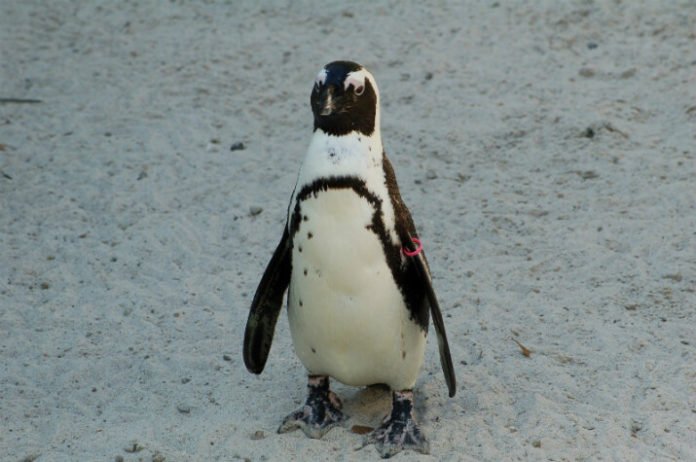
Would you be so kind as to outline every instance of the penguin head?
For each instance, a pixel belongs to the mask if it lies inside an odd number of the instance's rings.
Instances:
[[[349,61],[334,61],[324,66],[316,77],[310,100],[314,118],[314,131],[318,129],[330,135],[341,136],[355,131],[370,137],[379,127],[378,109],[379,99],[377,87],[373,75],[360,65]]]

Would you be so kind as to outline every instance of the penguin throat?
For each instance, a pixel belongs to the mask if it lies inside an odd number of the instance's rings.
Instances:
[[[339,174],[364,176],[370,171],[376,169],[381,172],[382,166],[383,149],[380,136],[377,132],[371,136],[366,136],[360,133],[354,132],[341,136],[333,136],[319,131],[315,136],[318,140],[318,145],[312,160],[313,163],[323,164],[324,171],[322,176],[329,176]]]

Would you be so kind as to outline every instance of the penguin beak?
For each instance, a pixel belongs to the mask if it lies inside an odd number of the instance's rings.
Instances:
[[[328,116],[332,114],[335,109],[335,100],[334,96],[335,88],[333,85],[329,85],[324,89],[322,90],[319,96],[319,114],[322,116]]]

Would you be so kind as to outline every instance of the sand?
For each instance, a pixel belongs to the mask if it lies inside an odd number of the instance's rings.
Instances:
[[[315,74],[329,60],[350,59],[366,65],[378,79],[383,103],[383,139],[425,245],[447,326],[458,377],[457,397],[448,399],[432,331],[417,390],[419,420],[431,443],[431,457],[402,452],[394,460],[696,461],[696,4],[690,1],[446,2],[330,3],[287,2],[82,2],[0,1],[0,278],[0,459],[8,461],[86,461],[377,460],[375,448],[358,449],[362,437],[343,429],[332,430],[322,441],[310,440],[300,432],[276,435],[279,421],[305,399],[305,372],[292,350],[286,316],[282,314],[266,371],[255,377],[245,370],[241,356],[242,335],[251,297],[281,234],[288,200],[311,134],[309,95]],[[354,424],[376,426],[390,404],[386,391],[335,385]]]

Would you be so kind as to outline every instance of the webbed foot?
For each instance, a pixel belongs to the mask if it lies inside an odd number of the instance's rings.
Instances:
[[[405,449],[410,449],[425,454],[429,454],[429,444],[413,417],[413,390],[393,391],[393,401],[391,414],[387,416],[379,427],[365,437],[364,445],[375,444],[377,450],[383,458],[388,458]]]
[[[278,429],[278,434],[300,429],[310,438],[319,439],[332,428],[343,424],[348,418],[340,411],[342,404],[338,396],[329,389],[329,378],[325,376],[310,376],[308,380],[308,396],[303,406],[286,417]]]

